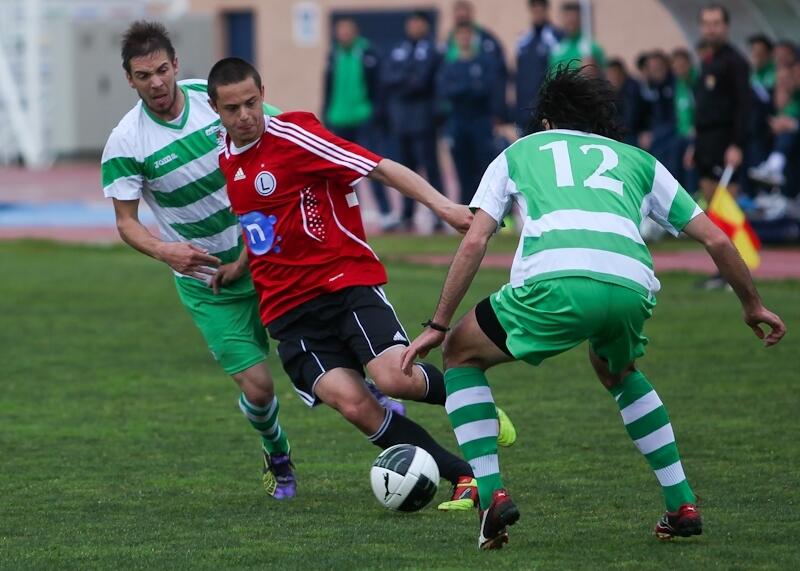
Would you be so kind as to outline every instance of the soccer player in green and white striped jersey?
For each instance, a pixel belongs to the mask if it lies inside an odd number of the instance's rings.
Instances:
[[[104,195],[113,199],[119,233],[124,242],[173,268],[178,295],[205,339],[214,357],[240,387],[239,408],[261,437],[264,459],[263,482],[266,492],[277,499],[294,497],[296,488],[288,440],[278,420],[279,405],[265,360],[269,342],[259,316],[257,297],[249,275],[237,218],[230,210],[224,178],[218,167],[219,118],[209,105],[205,80],[176,81],[178,61],[166,29],[159,23],[134,22],[125,33],[122,43],[122,59],[128,82],[142,98],[112,131],[103,153],[101,170]],[[161,237],[154,236],[138,220],[139,201],[143,198],[154,213]],[[277,115],[277,110],[269,107],[265,112]]]
[[[479,548],[496,550],[509,540],[506,527],[518,521],[519,511],[502,485],[496,447],[497,425],[494,403],[484,370],[498,364],[520,359],[534,365],[589,340],[591,361],[599,378],[617,402],[627,432],[650,465],[661,486],[667,510],[654,529],[660,539],[699,534],[703,529],[694,494],[685,476],[668,413],[646,376],[634,365],[647,343],[642,326],[653,310],[660,285],[653,272],[652,258],[638,231],[642,218],[648,215],[673,234],[683,231],[703,244],[742,302],[745,321],[768,346],[779,342],[786,330],[782,320],[764,307],[744,263],[726,236],[707,218],[669,172],[647,152],[616,141],[614,96],[608,82],[562,67],[547,80],[541,91],[532,126],[537,132],[522,138],[499,155],[486,171],[471,206],[477,210],[473,224],[463,240],[449,270],[437,309],[427,328],[406,351],[403,367],[445,340],[445,333],[485,254],[487,242],[514,202],[520,207],[525,221],[511,271],[511,282],[469,311],[449,334],[444,350],[447,411],[463,454],[471,464],[478,483],[481,508]]]

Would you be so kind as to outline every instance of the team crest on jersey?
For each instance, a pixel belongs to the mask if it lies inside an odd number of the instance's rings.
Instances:
[[[262,171],[255,177],[255,189],[258,194],[262,196],[270,196],[275,190],[277,185],[277,181],[272,173],[268,171]]]
[[[278,244],[282,239],[281,236],[275,236],[275,225],[278,219],[273,215],[266,215],[260,212],[254,211],[241,216],[240,219],[240,224],[244,232],[249,250],[255,255],[262,255],[271,252],[278,253],[282,250]]]

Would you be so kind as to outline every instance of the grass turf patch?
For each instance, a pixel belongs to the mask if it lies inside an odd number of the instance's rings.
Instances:
[[[800,289],[797,282],[761,283],[765,303],[785,317],[790,333],[780,346],[765,351],[743,323],[733,294],[692,290],[694,275],[664,274],[656,313],[646,329],[652,341],[641,365],[670,411],[686,471],[701,500],[706,526],[703,537],[669,544],[658,544],[650,532],[663,507],[655,478],[626,435],[613,400],[593,378],[584,346],[534,368],[520,363],[498,367],[488,374],[497,400],[517,424],[519,443],[500,453],[505,480],[523,514],[501,553],[476,552],[477,519],[473,513],[438,513],[431,507],[415,514],[395,514],[380,508],[370,492],[368,469],[378,450],[326,407],[310,411],[295,396],[273,352],[269,360],[282,402],[281,420],[293,444],[299,479],[299,496],[291,502],[277,503],[261,493],[259,441],[236,408],[236,387],[215,364],[178,299],[167,268],[125,247],[101,248],[24,242],[0,244],[0,266],[5,269],[0,298],[0,345],[3,357],[0,401],[0,568],[319,568],[539,568],[543,569],[634,568],[791,568],[800,559],[796,538],[800,514],[796,494],[799,452],[796,414],[800,407],[795,331],[800,325]],[[434,308],[445,270],[391,262],[388,295],[412,336]],[[409,413],[452,449],[456,444],[443,410],[411,402]],[[482,271],[463,306],[472,305],[506,281],[507,271]],[[420,250],[417,238],[375,240],[380,255]],[[443,484],[436,502],[449,493]]]

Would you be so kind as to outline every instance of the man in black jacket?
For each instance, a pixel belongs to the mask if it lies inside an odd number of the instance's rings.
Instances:
[[[748,107],[750,100],[749,66],[745,58],[728,42],[729,24],[729,13],[723,5],[710,4],[700,10],[700,27],[702,39],[710,48],[701,63],[701,73],[695,88],[696,113],[695,117],[696,137],[693,156],[703,193],[707,200],[711,199],[723,169],[727,166],[738,168],[742,162],[742,150],[745,144],[748,125]],[[731,185],[731,192],[737,191],[735,185]]]
[[[535,98],[548,70],[550,54],[559,43],[563,36],[562,32],[554,27],[549,20],[549,0],[528,0],[531,19],[531,28],[525,35],[521,37],[517,45],[516,94],[516,122],[521,134],[527,130],[531,113],[536,104]]]
[[[472,49],[476,54],[480,54],[493,61],[496,77],[492,91],[492,115],[495,124],[508,122],[507,114],[506,87],[508,79],[508,72],[503,47],[495,35],[487,29],[477,24],[475,17],[475,5],[469,0],[456,0],[453,6],[453,17],[455,25],[447,40],[445,59],[451,62],[457,60],[459,50],[455,36],[459,27],[468,26],[472,27],[474,32],[472,36]]]
[[[427,180],[432,186],[441,192],[443,190],[437,148],[437,125],[442,116],[437,108],[436,87],[436,77],[441,61],[441,55],[431,35],[427,15],[423,12],[413,12],[406,21],[406,39],[393,48],[385,66],[384,87],[387,91],[388,110],[391,131],[396,140],[397,161],[415,171],[423,166]],[[414,229],[415,200],[405,197],[401,223],[407,229]],[[444,225],[437,217],[434,224],[434,231],[441,231]]]
[[[327,62],[324,79],[324,95],[323,112],[324,120],[329,129],[337,135],[367,148],[381,149],[383,136],[379,123],[383,114],[380,84],[381,59],[368,40],[360,36],[356,22],[350,18],[342,18],[335,23],[334,40]],[[379,181],[371,180],[374,195],[380,214],[380,223],[383,230],[390,230],[398,224],[392,212],[385,188]]]

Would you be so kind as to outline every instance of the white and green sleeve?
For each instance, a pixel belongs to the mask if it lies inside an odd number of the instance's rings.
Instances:
[[[648,215],[655,221],[673,235],[677,236],[680,232],[691,220],[702,212],[700,208],[688,193],[659,161],[655,161],[654,178],[651,192],[645,197],[642,210],[643,217]]]
[[[143,170],[143,164],[136,159],[129,139],[115,129],[111,134],[104,149],[101,162],[101,171],[103,191],[106,198],[115,198],[121,200],[136,200],[141,198],[144,181]]]
[[[514,182],[509,176],[508,162],[505,153],[501,153],[488,167],[470,204],[471,209],[481,209],[491,216],[499,225],[511,209],[516,192],[516,186]]]

